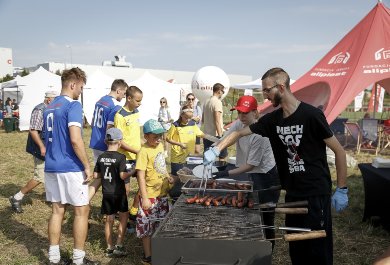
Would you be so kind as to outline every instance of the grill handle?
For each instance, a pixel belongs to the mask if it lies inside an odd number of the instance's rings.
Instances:
[[[326,233],[325,230],[318,230],[316,231],[305,232],[299,233],[293,233],[284,235],[284,240],[288,242],[294,241],[303,240],[313,239],[326,237]]]
[[[214,263],[208,263],[193,261],[185,261],[183,256],[181,256],[174,264],[174,265],[179,264],[184,264],[201,265],[231,265],[229,264],[223,263],[217,264],[213,262]],[[242,260],[239,258],[233,263],[231,263],[233,265],[240,265]]]

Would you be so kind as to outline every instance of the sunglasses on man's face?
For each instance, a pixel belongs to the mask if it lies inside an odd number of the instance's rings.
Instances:
[[[196,99],[194,98],[187,98],[188,101],[194,101]]]
[[[164,101],[160,101],[160,103],[167,103]]]

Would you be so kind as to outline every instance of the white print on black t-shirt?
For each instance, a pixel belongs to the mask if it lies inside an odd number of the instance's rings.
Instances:
[[[288,154],[288,158],[287,159],[289,167],[289,172],[292,173],[301,171],[305,171],[304,162],[299,156],[298,151],[299,144],[303,134],[303,125],[294,125],[290,126],[284,126],[286,127],[277,126],[277,133],[282,142],[286,146],[286,150]]]

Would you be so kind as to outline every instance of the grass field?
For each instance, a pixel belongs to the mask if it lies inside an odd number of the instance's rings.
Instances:
[[[0,240],[0,263],[5,265],[12,264],[47,264],[48,241],[47,236],[47,223],[51,210],[50,205],[45,202],[43,185],[37,187],[34,191],[25,197],[23,204],[24,214],[14,214],[10,207],[8,197],[17,192],[31,178],[33,171],[33,161],[31,156],[25,152],[25,145],[27,137],[27,132],[14,132],[7,134],[1,129],[0,134],[0,144],[1,148],[0,157]],[[362,265],[369,264],[390,245],[390,234],[380,226],[373,225],[376,222],[368,223],[361,223],[364,206],[364,193],[361,175],[359,169],[349,169],[350,206],[345,212],[333,215],[334,231],[334,264]],[[105,248],[104,227],[100,213],[100,203],[101,197],[100,192],[94,199],[92,203],[88,237],[86,247],[87,255],[94,259],[101,260],[103,264],[140,264],[140,257],[143,250],[139,240],[133,235],[128,235],[124,246],[130,251],[130,255],[124,258],[106,258],[103,253]],[[70,256],[72,251],[72,215],[68,212],[64,221],[61,242],[61,251],[64,256]],[[273,256],[273,264],[278,265],[289,264],[288,243],[278,240]],[[354,157],[360,162],[372,162],[372,154],[363,153]],[[89,142],[90,130],[86,128],[84,137],[86,146]],[[277,225],[283,225],[283,216],[278,216]],[[133,178],[133,187],[137,186]]]

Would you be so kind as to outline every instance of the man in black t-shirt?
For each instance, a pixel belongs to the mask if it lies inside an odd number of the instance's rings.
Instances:
[[[308,215],[286,215],[286,226],[306,228],[326,231],[326,237],[311,240],[295,241],[289,243],[291,260],[293,265],[311,264],[321,264],[328,265],[333,264],[333,253],[331,207],[331,203],[338,212],[344,210],[348,205],[348,189],[346,185],[346,177],[347,171],[345,151],[333,134],[322,111],[295,98],[290,89],[290,79],[287,73],[281,68],[272,68],[265,73],[262,78],[263,95],[276,107],[280,106],[280,108],[262,117],[255,123],[239,131],[234,132],[204,154],[204,164],[210,163],[215,160],[221,150],[236,142],[240,137],[255,133],[269,138],[275,158],[282,186],[286,191],[285,202],[308,200]],[[326,158],[326,145],[334,152],[337,171],[337,188],[331,199],[332,182]]]

